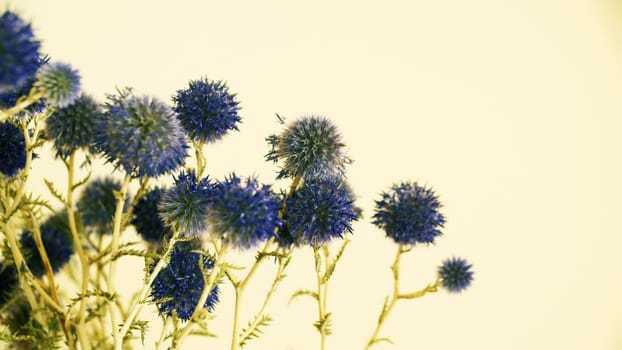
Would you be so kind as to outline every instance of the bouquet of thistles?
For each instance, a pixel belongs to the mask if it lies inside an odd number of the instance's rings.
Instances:
[[[239,128],[239,102],[226,83],[201,77],[173,93],[169,103],[129,88],[118,88],[101,102],[80,89],[80,73],[71,66],[40,53],[40,42],[32,33],[31,25],[10,10],[0,14],[0,302],[0,342],[17,349],[127,349],[135,347],[181,349],[188,336],[203,337],[208,348],[219,300],[232,297],[233,310],[230,349],[241,349],[251,342],[261,342],[260,335],[270,329],[269,307],[290,263],[303,246],[311,247],[315,263],[308,271],[317,288],[297,290],[290,298],[304,297],[317,304],[317,314],[308,322],[318,330],[318,348],[325,350],[334,314],[327,308],[328,286],[353,232],[353,222],[363,219],[346,176],[349,159],[339,130],[327,117],[312,115],[289,121],[277,114],[281,129],[266,137],[266,161],[274,164],[280,188],[259,182],[257,177],[231,173],[220,180],[210,176],[204,149]],[[465,290],[473,280],[472,266],[462,258],[452,257],[438,264],[437,278],[418,291],[400,289],[400,258],[417,246],[434,244],[446,221],[439,198],[431,188],[412,181],[398,181],[382,191],[369,218],[396,246],[395,260],[386,262],[394,281],[385,300],[377,305],[377,324],[371,324],[363,346],[365,350],[392,339],[380,332],[398,301],[417,298],[444,289],[455,294]],[[52,199],[48,202],[29,189],[30,171],[41,147],[51,147],[53,158],[65,165],[65,176],[44,180]],[[240,320],[241,303],[259,266],[267,261],[273,265],[273,279],[267,290],[256,292],[266,296],[251,320]],[[143,285],[136,291],[124,296],[118,289],[119,261],[128,256],[144,260]],[[160,317],[162,330],[154,345],[143,343],[149,325],[137,316],[148,307]],[[108,176],[91,176],[93,159],[103,159],[111,168]],[[231,252],[253,255],[249,266],[237,266],[231,262]]]

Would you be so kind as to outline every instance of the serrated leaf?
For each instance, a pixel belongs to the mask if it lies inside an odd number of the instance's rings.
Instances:
[[[90,178],[92,173],[89,170],[89,173],[83,178],[77,182],[72,185],[72,190],[74,190],[83,185],[87,183]]]
[[[253,321],[249,322],[247,328],[243,329],[242,330],[239,336],[240,339],[239,344],[240,347],[244,347],[250,340],[254,339],[259,338],[263,331],[262,327],[266,327],[270,325],[273,320],[269,315],[261,315],[263,316],[256,315]]]
[[[49,179],[44,179],[44,182],[46,185],[51,194],[57,199],[63,203],[66,203],[66,199],[64,197],[55,187],[53,182],[48,180]]]
[[[314,325],[318,330],[321,334],[328,335],[332,334],[331,324],[332,325],[331,313],[330,312],[325,314],[324,317],[314,323]]]
[[[288,303],[290,303],[295,299],[301,296],[309,296],[319,301],[319,297],[317,293],[313,291],[309,290],[300,289],[293,293]]]
[[[394,344],[394,343],[391,339],[387,337],[382,337],[384,338],[377,338],[369,342],[369,346],[371,347],[372,346],[380,343],[385,342],[392,344]]]
[[[325,272],[322,278],[322,284],[326,284],[334,272],[337,264],[344,252],[346,247],[350,242],[350,240],[345,240],[340,248],[340,249],[335,257],[332,261],[327,267]]]
[[[138,256],[146,258],[161,258],[160,254],[146,250],[130,249],[120,249],[115,255],[111,257],[111,261],[117,260],[118,259],[124,256]]]

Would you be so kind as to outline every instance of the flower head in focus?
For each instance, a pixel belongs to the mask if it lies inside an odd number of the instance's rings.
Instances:
[[[60,62],[55,62],[44,65],[37,74],[37,81],[35,85],[44,91],[46,100],[50,105],[61,108],[69,105],[76,99],[80,91],[80,74],[68,64]]]
[[[17,174],[19,170],[23,169],[25,167],[26,159],[26,147],[24,135],[20,129],[12,123],[7,121],[0,123],[0,173],[6,176],[11,177]]]
[[[444,261],[438,269],[438,276],[441,280],[441,285],[450,292],[457,293],[462,291],[469,287],[473,279],[473,271],[471,271],[472,266],[465,259],[453,257]]]
[[[203,271],[208,272],[213,269],[214,261],[210,258],[200,253],[193,251],[194,247],[191,241],[183,241],[177,243],[172,251],[168,265],[159,272],[151,288],[151,299],[156,303],[160,315],[169,317],[175,314],[183,321],[189,321],[202,293],[206,279],[199,264],[203,264]],[[212,312],[218,300],[218,288],[216,284],[212,289],[203,307]],[[157,262],[153,261],[152,270]]]
[[[0,93],[15,89],[21,88],[24,83],[36,73],[39,68],[39,56],[40,42],[35,38],[30,24],[25,23],[21,18],[14,13],[6,10],[0,17]]]
[[[267,139],[272,149],[266,156],[267,160],[282,163],[279,178],[289,177],[293,178],[298,177],[342,173],[344,166],[349,160],[343,153],[344,145],[341,140],[341,136],[334,124],[326,118],[318,116],[308,116],[295,121],[284,130],[281,134],[272,136]]]
[[[156,98],[145,96],[136,96],[128,89],[121,92],[117,95],[109,95],[104,110],[104,117],[98,120],[95,137],[96,149],[105,155],[108,161],[130,173],[135,173],[140,177],[157,177],[174,171],[183,164],[187,155],[187,146],[184,134],[172,110],[165,104]]]
[[[349,187],[342,178],[336,177],[322,177],[305,179],[303,185],[292,193],[286,201],[284,215],[287,232],[296,244],[320,245],[328,242],[335,238],[342,238],[344,233],[352,233],[351,223],[359,219],[359,209],[354,206],[354,197]]]
[[[65,107],[57,109],[47,120],[46,131],[49,138],[53,139],[53,146],[56,152],[56,157],[66,158],[77,149],[84,148],[88,148],[92,146],[96,120],[101,117],[101,112],[98,104],[88,95],[82,94],[71,104]]]
[[[179,90],[173,100],[175,104],[174,109],[178,116],[178,118],[186,132],[192,140],[198,141],[213,142],[220,139],[231,130],[238,130],[237,124],[242,120],[238,114],[239,103],[235,98],[236,95],[229,92],[229,89],[224,82],[215,82],[204,79],[190,81],[188,88],[183,90]]]
[[[121,190],[121,182],[111,177],[105,177],[92,180],[86,186],[80,196],[76,204],[77,209],[82,215],[82,221],[84,225],[98,234],[106,234],[112,232],[112,221],[116,207],[116,199],[114,193]],[[123,205],[128,205],[127,201]]]
[[[57,272],[68,262],[73,252],[73,242],[67,220],[67,213],[63,211],[52,216],[40,226],[41,237],[53,271]],[[21,236],[20,242],[25,254],[27,264],[35,277],[42,277],[45,273],[45,269],[34,239],[32,231],[24,231]]]
[[[134,215],[130,223],[135,226],[137,232],[145,241],[156,244],[161,244],[164,238],[170,231],[158,213],[158,206],[165,191],[164,189],[158,187],[151,190],[144,196],[138,200],[134,209]]]
[[[440,230],[445,222],[445,217],[439,210],[442,206],[436,194],[430,189],[413,182],[404,182],[392,186],[391,191],[381,193],[381,199],[376,201],[375,212],[372,223],[385,231],[387,236],[391,238],[398,244],[412,245],[416,243],[434,243],[435,238],[443,233]]]
[[[234,248],[247,249],[254,246],[259,242],[264,241],[275,235],[275,230],[281,226],[279,215],[280,206],[275,195],[271,191],[270,186],[261,184],[254,178],[247,178],[243,180],[232,174],[223,181],[216,184],[213,197],[208,214],[211,232],[224,241],[231,243]]]
[[[174,231],[179,231],[182,236],[196,236],[205,231],[207,226],[208,210],[208,205],[213,195],[213,189],[214,185],[208,177],[198,180],[194,172],[187,172],[182,171],[175,179],[174,186],[165,192],[162,197],[158,206],[159,214],[165,225]]]

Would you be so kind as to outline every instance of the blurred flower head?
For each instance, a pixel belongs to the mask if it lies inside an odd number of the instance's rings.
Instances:
[[[75,70],[68,64],[59,62],[45,64],[39,71],[37,75],[37,81],[35,85],[44,91],[46,101],[51,105],[60,108],[65,107],[72,103],[77,97],[80,91],[80,76],[77,70]]]
[[[465,259],[453,257],[444,261],[438,269],[438,276],[441,280],[441,285],[450,292],[457,293],[462,291],[469,287],[473,279],[473,273],[471,270],[472,266]]]
[[[267,160],[282,163],[279,178],[289,177],[294,178],[300,176],[313,176],[327,174],[335,174],[342,173],[344,166],[348,159],[343,152],[344,145],[341,140],[341,136],[334,124],[326,118],[318,116],[309,116],[298,119],[291,124],[280,134],[271,136],[267,139],[272,148],[266,156]]]
[[[15,292],[18,289],[19,281],[16,269],[14,264],[7,264],[6,262],[0,261],[0,308],[2,308]]]
[[[445,222],[445,218],[439,210],[442,206],[436,194],[429,188],[419,185],[415,182],[402,182],[391,187],[390,191],[381,193],[381,199],[375,202],[375,212],[372,223],[385,231],[387,236],[399,244],[411,245],[417,243],[434,243],[435,238],[442,234],[440,230]]]
[[[177,91],[177,95],[172,98],[175,104],[174,109],[182,126],[191,139],[198,141],[213,142],[220,139],[231,130],[238,130],[237,123],[241,122],[241,118],[238,114],[239,106],[239,102],[235,98],[236,95],[229,92],[229,89],[225,83],[220,81],[216,82],[201,78],[203,79],[190,81],[189,85],[187,89]]]
[[[121,182],[111,177],[98,178],[88,182],[81,194],[75,206],[81,214],[83,225],[95,233],[100,234],[108,234],[112,232],[112,222],[116,207],[116,198],[114,193],[121,190]],[[125,206],[128,204],[126,199]]]
[[[140,199],[135,206],[132,219],[130,223],[134,226],[137,232],[145,241],[156,244],[161,244],[165,236],[170,233],[170,229],[165,224],[158,212],[158,206],[165,191],[164,189],[158,187],[151,190]]]
[[[344,233],[352,233],[352,222],[359,219],[359,209],[354,206],[354,197],[349,187],[342,178],[334,176],[327,177],[307,178],[301,187],[294,191],[285,203],[284,219],[286,228],[286,233],[292,237],[292,241],[299,245],[320,245],[328,242],[335,238],[342,238]]]
[[[36,82],[36,75],[34,75],[29,78],[19,87],[0,92],[0,109],[6,109],[14,107],[20,97],[28,96],[28,95]],[[42,98],[25,108],[26,111],[32,113],[40,112],[47,106],[46,99]],[[48,56],[39,57],[39,67],[45,65],[49,60]],[[22,116],[24,111],[17,114]]]
[[[0,93],[15,89],[21,88],[24,83],[36,73],[39,68],[39,54],[40,42],[35,38],[30,25],[26,23],[18,16],[14,13],[6,10],[0,17]]]
[[[101,112],[98,104],[89,95],[81,94],[72,104],[58,109],[47,119],[46,130],[48,137],[53,140],[53,146],[56,152],[56,157],[66,158],[77,149],[92,147],[96,120],[101,117]]]
[[[251,248],[275,235],[275,230],[281,226],[281,220],[279,216],[280,205],[275,196],[268,185],[262,185],[254,178],[247,178],[243,180],[232,173],[223,181],[216,183],[208,214],[211,233],[225,242],[231,243],[233,247],[244,249]]]
[[[25,167],[26,159],[26,148],[24,135],[18,127],[8,121],[0,123],[0,173],[5,176],[12,177]]]
[[[40,227],[41,238],[53,271],[58,272],[69,260],[74,251],[73,248],[73,243],[67,219],[67,213],[63,211],[50,217]],[[34,276],[39,277],[45,275],[45,269],[34,239],[32,231],[25,230],[20,237],[20,242],[23,249],[27,264]]]
[[[177,242],[173,249],[168,264],[157,275],[151,288],[151,298],[156,304],[160,315],[170,317],[175,313],[182,321],[188,321],[191,317],[201,295],[207,279],[203,274],[199,264],[203,264],[203,270],[208,273],[212,270],[214,263],[212,259],[198,252],[193,251],[193,244],[189,241]],[[203,307],[212,312],[218,300],[219,290],[217,284],[212,289]],[[152,265],[151,271],[157,262],[157,259]]]
[[[196,236],[205,231],[207,226],[208,210],[208,205],[213,195],[213,189],[214,185],[208,177],[198,180],[194,172],[187,172],[182,171],[175,179],[174,186],[169,189],[163,194],[158,207],[159,214],[165,225],[174,231],[179,231],[182,236]]]
[[[95,141],[97,150],[104,154],[108,161],[123,169],[140,177],[157,177],[174,171],[183,164],[187,155],[187,146],[185,137],[181,128],[171,109],[165,104],[156,98],[145,96],[136,96],[129,90],[125,90],[116,95],[109,95],[104,110],[104,117],[98,119]]]

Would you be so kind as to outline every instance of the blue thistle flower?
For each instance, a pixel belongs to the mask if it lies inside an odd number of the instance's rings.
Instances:
[[[314,176],[320,174],[338,174],[343,172],[344,165],[349,161],[343,152],[344,145],[341,140],[341,136],[334,124],[326,118],[318,116],[307,116],[295,121],[290,125],[279,135],[273,135],[266,139],[271,146],[271,150],[266,156],[267,161],[282,162],[281,170],[277,178],[305,176]]]
[[[134,209],[134,216],[130,223],[135,226],[137,232],[145,241],[157,244],[161,244],[165,236],[170,233],[170,229],[165,224],[158,214],[158,206],[165,190],[161,188],[154,188],[138,201]]]
[[[95,138],[96,148],[104,154],[108,161],[130,173],[135,173],[140,177],[150,176],[155,177],[174,171],[183,164],[187,155],[187,146],[184,134],[174,114],[168,106],[155,98],[144,96],[138,97],[133,95],[130,90],[120,92],[119,96],[109,95],[106,105],[103,118],[98,119],[97,128]]]
[[[73,242],[67,220],[67,213],[63,211],[52,216],[40,226],[41,237],[45,248],[53,271],[57,272],[68,262],[73,252]],[[45,274],[45,269],[31,231],[25,230],[20,237],[20,241],[26,260],[27,264],[34,276],[40,277]]]
[[[51,105],[58,107],[65,107],[72,103],[77,97],[80,91],[80,76],[77,70],[75,70],[68,64],[59,62],[45,64],[38,72],[36,86],[44,90],[46,101]]]
[[[411,245],[417,243],[434,243],[435,238],[442,234],[441,229],[445,222],[445,218],[439,210],[442,206],[437,196],[432,189],[413,183],[403,182],[392,186],[391,191],[381,193],[381,199],[375,202],[376,206],[372,223],[386,231],[386,235],[399,244]]]
[[[151,288],[151,299],[156,303],[160,315],[170,317],[175,313],[181,320],[188,321],[191,317],[205,285],[205,280],[199,264],[203,264],[204,270],[208,272],[213,269],[214,261],[210,258],[193,250],[193,244],[189,241],[183,241],[176,244],[172,251],[168,265],[159,272]],[[203,307],[213,312],[215,305],[219,300],[219,289],[216,284],[211,291]],[[156,259],[151,268],[151,272],[158,261]]]
[[[239,107],[238,106],[239,102],[235,100],[235,94],[229,93],[229,89],[225,83],[220,81],[216,82],[203,79],[190,81],[188,89],[182,90],[178,90],[177,95],[172,98],[175,104],[174,109],[184,129],[191,139],[198,141],[213,142],[218,140],[224,136],[230,130],[238,130],[237,123],[241,122],[241,118],[238,114]]]
[[[78,149],[92,147],[93,137],[95,130],[96,120],[101,118],[101,112],[98,105],[91,96],[82,94],[71,104],[65,107],[57,109],[47,120],[46,131],[50,139],[53,139],[53,144],[57,157],[65,158]]]
[[[31,25],[26,23],[18,16],[12,12],[6,11],[0,17],[0,92],[4,92],[13,89],[18,89],[30,78],[34,76],[39,67],[39,56],[40,42],[36,40],[32,31]]]
[[[19,170],[23,169],[25,167],[26,159],[26,148],[24,135],[18,127],[7,121],[0,123],[0,173],[6,176],[11,177],[17,174]]]
[[[7,109],[14,107],[17,103],[18,99],[23,96],[27,96],[30,92],[37,80],[35,74],[33,76],[27,79],[24,84],[17,88],[4,91],[0,91],[0,108]],[[33,113],[41,112],[45,108],[47,104],[44,98],[26,107],[26,111]],[[39,68],[50,60],[48,56],[44,56],[39,59]],[[23,110],[19,115],[23,114]]]
[[[473,279],[473,271],[471,271],[471,266],[465,259],[453,257],[444,261],[442,265],[438,269],[438,276],[441,280],[441,285],[450,292],[457,293],[462,291],[469,287]]]
[[[76,208],[80,212],[83,224],[98,234],[112,233],[112,222],[116,207],[116,200],[114,192],[121,190],[121,182],[111,177],[105,177],[93,180],[88,183],[82,192],[76,204]],[[127,206],[127,199],[124,205]]]
[[[16,269],[14,264],[7,264],[0,261],[0,308],[6,304],[6,302],[10,300],[12,296],[18,288],[19,281]]]
[[[174,178],[175,183],[173,187],[166,191],[163,195],[158,206],[159,214],[165,225],[174,231],[179,231],[182,236],[196,236],[205,231],[207,226],[208,210],[208,205],[213,194],[213,185],[208,177],[206,177],[198,181],[194,172],[190,172],[186,173],[182,171],[178,177]]]
[[[279,217],[280,205],[271,190],[269,185],[260,185],[255,178],[248,178],[243,181],[233,173],[215,186],[214,195],[211,201],[208,213],[211,232],[220,238],[238,248],[246,249],[254,246],[259,242],[266,240],[275,235],[275,230],[280,227],[282,223]]]
[[[291,196],[287,198],[285,205],[284,220],[289,234],[293,237],[293,241],[298,245],[307,244],[314,246],[329,242],[334,238],[342,238],[344,233],[352,233],[351,223],[359,219],[359,209],[354,206],[354,197],[349,187],[342,178],[335,177],[320,177],[305,179],[303,186],[294,191]]]

